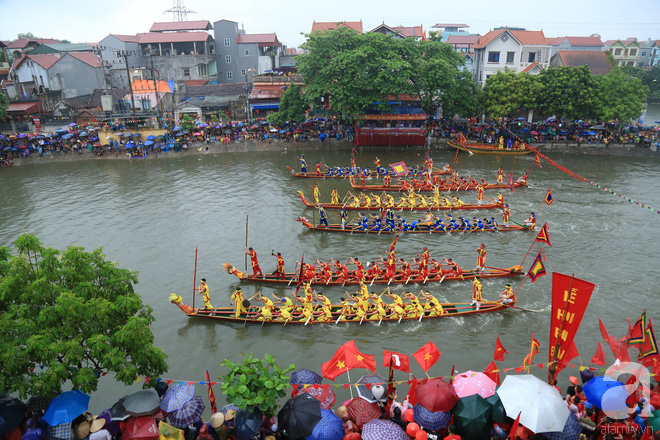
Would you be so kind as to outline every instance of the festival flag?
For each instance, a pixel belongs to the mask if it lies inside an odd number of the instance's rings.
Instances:
[[[509,437],[510,439],[514,440],[518,438],[517,435],[517,431],[519,426],[521,413],[520,411],[512,426],[510,430]]]
[[[399,354],[394,352],[390,352],[388,362],[388,381],[386,401],[385,408],[386,414],[389,414],[389,410],[396,397],[396,387],[394,381],[394,356]],[[384,351],[384,365],[385,363],[385,349]]]
[[[606,364],[605,356],[602,345],[602,342],[600,342],[599,341],[597,350],[593,357],[591,358],[590,362],[596,365],[602,366]]]
[[[208,392],[208,396],[211,407],[213,413],[217,412],[216,400],[212,389],[209,372],[206,369],[205,379]]]
[[[546,259],[541,249],[532,264],[527,274],[527,275],[531,280],[533,284],[538,278],[547,274],[543,261]]]
[[[650,426],[646,426],[646,427],[642,436],[641,438],[640,436],[640,440],[651,440],[652,433],[652,429]]]
[[[406,165],[403,161],[392,164],[390,164],[390,166],[395,174],[395,175],[400,176],[408,175],[409,171]]]
[[[603,323],[599,317],[599,326],[601,334],[603,338],[608,344],[613,354],[616,358],[618,353],[620,349],[619,344],[615,340],[615,338],[609,335]]]
[[[657,345],[651,321],[649,318],[649,322],[646,328],[645,333],[645,341],[640,348],[640,352],[639,359],[643,359],[660,354]]]
[[[542,168],[540,161],[540,157],[538,153],[537,152],[534,163],[540,167],[538,168]]]
[[[549,246],[552,247],[552,245],[549,239],[548,227],[547,222],[546,222],[541,229],[535,239],[535,241],[545,243]]]
[[[515,369],[517,373],[521,372],[525,369],[531,367],[533,360],[534,356],[538,353],[540,349],[540,345],[537,339],[534,338],[534,334],[532,334],[532,339],[531,344],[530,351],[523,360],[522,366]]]
[[[491,361],[491,362],[486,368],[483,373],[496,383],[499,386],[501,383],[499,372],[499,370],[496,364],[495,365],[495,361]]]
[[[413,356],[421,367],[425,373],[432,366],[437,362],[441,355],[441,353],[438,349],[436,345],[431,341],[412,354]]]
[[[508,179],[507,186],[507,188],[509,188],[511,193],[515,192],[514,191],[513,174],[513,170],[512,170]]]
[[[466,139],[462,132],[459,132],[457,136],[457,142],[461,144],[467,143],[465,142],[467,141]]]
[[[452,385],[454,380],[455,372],[455,364],[453,364],[449,380],[449,384]]]
[[[645,344],[646,318],[646,309],[644,311],[633,326],[630,329],[626,339],[629,345]]]
[[[501,343],[498,335],[496,339],[496,344],[494,354],[494,360],[497,361],[504,361],[505,359],[505,355],[509,353],[508,352],[503,346]]]
[[[393,368],[401,371],[410,373],[409,356],[404,354],[386,350],[383,350],[383,367],[390,367],[390,359],[392,362],[392,366]]]
[[[552,366],[549,370],[549,379],[554,379],[559,372],[566,366],[569,360],[577,356],[577,350],[574,344],[574,338],[578,330],[596,284],[553,271],[552,286],[552,302],[549,347],[549,362]]]
[[[338,348],[332,358],[328,361],[322,364],[322,376],[334,381],[337,376],[354,368],[366,368],[376,373],[376,362],[374,356],[361,353],[357,348],[354,341],[350,340]]]
[[[549,188],[544,199],[544,203],[547,205],[551,205],[554,201],[554,199],[551,193],[551,189]]]

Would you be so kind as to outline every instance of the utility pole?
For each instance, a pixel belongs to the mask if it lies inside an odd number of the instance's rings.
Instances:
[[[107,50],[107,47],[98,45],[94,50],[93,48],[93,53],[97,54],[100,58],[102,63],[102,67],[103,77],[105,92],[106,96],[108,93],[108,85],[106,71],[105,73],[106,64],[103,58],[103,50]]]
[[[158,84],[155,77],[154,70],[153,59],[153,55],[151,55],[150,58],[152,78],[153,80],[155,92],[155,96],[157,107],[157,120],[156,118],[157,128],[161,127],[158,121],[159,118],[162,118],[162,111],[160,99],[159,100]],[[160,72],[158,70],[159,77],[159,81],[160,79]]]
[[[133,115],[135,110],[135,104],[133,91],[132,86],[128,61],[128,56],[136,54],[135,51],[123,50],[116,50],[117,57],[123,57],[125,62],[129,88],[131,97],[131,101],[132,105],[131,110],[131,115]]]

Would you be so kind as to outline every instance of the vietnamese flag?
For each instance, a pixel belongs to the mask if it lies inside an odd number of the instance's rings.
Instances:
[[[611,349],[614,356],[616,357],[620,348],[616,341],[614,337],[609,335],[603,323],[599,317],[599,326],[601,334],[603,338],[609,345]]]
[[[432,366],[437,362],[441,355],[441,353],[436,346],[431,340],[412,355],[417,361],[425,373]]]
[[[410,372],[409,357],[408,355],[386,350],[383,350],[383,367],[388,368],[390,367],[390,359],[391,361],[392,368],[405,372]]]
[[[521,413],[519,413],[512,426],[510,430],[509,438],[514,440],[517,439],[517,433],[520,421],[520,417]]]
[[[338,348],[332,358],[328,361],[322,364],[322,376],[334,381],[337,376],[354,368],[366,368],[376,373],[376,364],[374,356],[361,353],[357,348],[354,341],[350,340]]]
[[[494,355],[494,360],[497,361],[504,361],[505,359],[505,355],[509,353],[508,352],[502,345],[499,338],[498,334],[496,341],[496,343]]]
[[[590,362],[596,365],[602,366],[606,364],[605,356],[602,345],[602,341],[598,343],[597,351],[593,357],[591,358]]]
[[[486,368],[483,373],[496,383],[499,386],[501,383],[500,379],[499,370],[497,366],[494,361],[491,361],[491,362]]]

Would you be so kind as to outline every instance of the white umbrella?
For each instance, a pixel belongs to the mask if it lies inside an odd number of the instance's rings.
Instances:
[[[545,432],[562,431],[570,412],[557,389],[532,375],[507,375],[497,392],[508,416],[514,419],[520,414],[520,423],[534,432]]]

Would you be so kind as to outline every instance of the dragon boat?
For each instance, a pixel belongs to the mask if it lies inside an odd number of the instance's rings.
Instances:
[[[506,304],[501,301],[483,301],[479,310],[469,303],[442,303],[442,314],[436,314],[430,311],[425,311],[423,315],[410,314],[399,317],[386,317],[382,319],[357,319],[352,316],[346,316],[342,315],[343,305],[331,305],[332,320],[322,320],[317,316],[307,319],[294,316],[291,320],[284,320],[276,310],[271,319],[263,319],[260,313],[260,307],[252,306],[248,307],[246,312],[240,313],[238,317],[235,316],[235,311],[233,307],[218,307],[210,309],[194,308],[185,304],[180,296],[172,294],[169,301],[174,304],[189,317],[213,319],[224,322],[231,322],[239,324],[258,324],[297,325],[318,324],[335,325],[341,323],[349,323],[358,325],[370,323],[379,324],[383,322],[399,323],[403,321],[418,321],[456,316],[482,314],[506,310],[516,302],[514,297],[513,302]]]
[[[308,172],[296,171],[288,166],[287,167],[292,177],[316,179],[347,179],[354,176],[369,178],[367,179],[374,178],[383,177],[388,174],[392,176],[393,174],[391,170],[384,168],[385,172],[378,173],[377,171],[371,171],[367,169],[361,168],[354,169],[349,167],[343,167],[341,172],[329,171],[317,173],[318,172]],[[437,175],[447,175],[452,174],[452,170],[436,169],[431,173],[432,176]],[[398,177],[411,177],[424,174],[424,175],[428,175],[428,173],[420,172],[413,172],[411,171],[406,174],[400,175]]]
[[[476,190],[478,183],[473,182],[469,182],[465,184],[453,184],[446,181],[439,181],[437,185],[426,181],[418,182],[407,182],[399,184],[391,184],[387,186],[380,184],[366,184],[362,182],[356,183],[355,178],[350,178],[351,184],[355,190],[366,191],[409,191],[412,189],[417,192],[432,192],[436,187],[441,191],[467,191]],[[483,189],[501,189],[511,187],[506,183],[482,183]],[[512,183],[514,188],[523,187],[527,186],[526,180],[522,181],[518,180]]]
[[[421,284],[446,281],[454,281],[471,280],[478,276],[482,278],[510,277],[525,274],[521,265],[505,268],[485,267],[483,271],[465,270],[461,274],[451,271],[432,273],[427,278],[415,273],[408,276],[399,271],[391,279],[386,277],[374,277],[367,275],[363,281],[367,284]],[[297,284],[301,275],[297,272],[289,272],[284,274],[284,278],[275,274],[266,274],[262,276],[254,276],[238,270],[229,263],[224,263],[223,266],[226,272],[235,276],[241,281],[257,283],[288,285]],[[349,273],[348,279],[333,274],[329,280],[311,280],[310,284],[314,285],[333,286],[357,285],[361,282]]]
[[[517,149],[500,149],[498,145],[494,144],[472,143],[462,143],[450,141],[445,141],[450,148],[455,148],[462,151],[475,154],[483,154],[512,155],[522,155],[536,152],[536,149],[525,147]]]
[[[403,230],[399,227],[388,230],[382,227],[379,229],[364,228],[359,224],[346,224],[344,228],[339,224],[330,223],[326,226],[312,224],[306,217],[298,217],[297,221],[301,223],[310,230],[317,231],[357,234],[371,234],[375,235],[386,234],[435,234],[444,233],[448,234],[455,233],[494,232],[525,231],[534,230],[535,225],[526,226],[517,223],[506,225],[501,224],[494,228],[483,228],[485,229],[473,228],[466,230],[459,229],[453,230],[440,230],[431,228],[430,231],[427,224],[421,224],[413,229]]]
[[[395,211],[434,211],[457,210],[471,210],[490,209],[503,208],[504,203],[484,203],[480,205],[476,204],[465,203],[459,206],[454,204],[435,206],[431,205],[427,206],[416,206],[412,207],[400,206],[381,206],[384,208],[391,208]],[[348,211],[380,211],[381,207],[373,204],[369,206],[364,205],[356,206],[350,203],[322,203],[316,204],[306,199],[303,191],[298,191],[298,195],[306,207],[312,207],[316,208],[321,207],[325,209],[338,210],[345,209]]]

